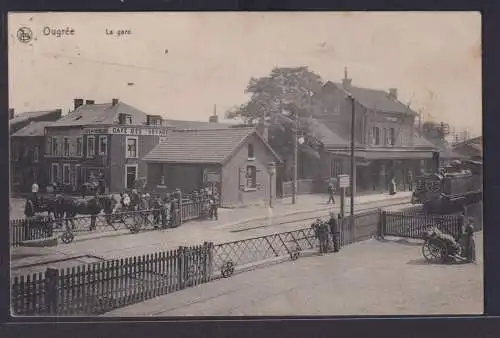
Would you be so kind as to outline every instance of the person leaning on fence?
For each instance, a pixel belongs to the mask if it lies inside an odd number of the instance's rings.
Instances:
[[[217,193],[215,193],[211,195],[210,204],[210,217],[211,219],[215,218],[215,220],[218,220],[218,212],[219,198]]]

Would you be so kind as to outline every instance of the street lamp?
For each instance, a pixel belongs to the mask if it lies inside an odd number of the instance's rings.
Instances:
[[[303,136],[301,135],[299,136],[297,125],[297,120],[295,121],[294,138],[294,153],[293,176],[292,197],[292,204],[296,204],[297,187],[298,165],[298,145],[302,145],[303,144],[305,140]]]
[[[350,93],[348,93],[348,98],[351,102],[352,115],[351,122],[351,147],[350,152],[351,166],[350,170],[351,180],[350,205],[351,222],[354,224],[354,199],[356,183],[356,174],[355,151],[355,101],[353,95]]]
[[[272,202],[272,191],[273,181],[273,177],[276,173],[276,166],[275,162],[270,162],[269,165],[269,207],[271,208],[273,207]]]

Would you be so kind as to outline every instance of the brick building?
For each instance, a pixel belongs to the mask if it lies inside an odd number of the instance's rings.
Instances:
[[[170,191],[179,188],[183,191],[189,192],[211,183],[215,185],[220,193],[222,207],[234,207],[269,201],[270,193],[275,199],[276,193],[276,185],[275,176],[270,175],[269,163],[282,161],[257,131],[251,127],[227,127],[215,129],[173,131],[167,136],[166,141],[159,144],[143,158],[148,164],[147,178],[149,187],[156,187]]]
[[[307,168],[302,169],[304,177],[319,177],[323,179],[349,173],[350,163],[350,137],[352,110],[352,104],[348,96],[349,92],[354,99],[356,115],[355,128],[356,137],[355,141],[356,155],[356,189],[361,191],[380,190],[386,190],[391,179],[395,177],[398,184],[402,188],[408,177],[409,170],[416,176],[423,170],[430,169],[434,152],[439,151],[436,147],[417,132],[415,125],[415,118],[417,114],[398,100],[397,89],[393,88],[387,92],[380,90],[356,87],[352,85],[352,80],[348,78],[346,73],[342,83],[327,82],[316,95],[315,99],[320,100],[328,107],[325,111],[316,111],[312,113],[318,124],[316,133],[324,147],[319,159],[309,158],[305,161],[299,159],[299,163],[307,163]]]
[[[45,150],[45,140],[44,135],[46,126],[53,122],[33,122],[12,134],[10,138],[10,161],[11,171],[10,175],[11,183],[11,191],[16,192],[30,192],[32,183],[36,183],[43,188],[48,184],[48,175],[46,168],[44,156]]]
[[[113,99],[111,103],[97,104],[89,99],[84,103],[82,99],[75,99],[74,109],[56,122],[46,127],[46,133],[45,137],[46,145],[45,157],[48,168],[48,178],[50,182],[60,182],[67,191],[77,191],[82,184],[99,175],[103,175],[109,192],[119,192],[132,187],[139,178],[146,175],[146,168],[142,158],[167,135],[168,128],[163,121],[161,116],[149,115],[117,99]]]
[[[57,109],[45,111],[40,111],[24,112],[16,115],[14,109],[9,109],[9,123],[10,135],[14,134],[14,133],[23,128],[31,123],[45,121],[45,122],[58,120],[62,114],[62,109]]]

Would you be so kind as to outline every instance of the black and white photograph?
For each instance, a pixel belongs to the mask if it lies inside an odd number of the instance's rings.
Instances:
[[[481,13],[474,12],[329,12],[10,12],[8,18],[9,106],[10,307],[12,316],[84,317],[270,316],[463,315],[483,313],[483,177]]]

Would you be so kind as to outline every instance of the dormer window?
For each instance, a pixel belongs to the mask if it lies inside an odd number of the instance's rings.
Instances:
[[[119,116],[119,124],[122,125],[132,125],[132,116],[128,114],[122,113],[120,113]]]
[[[162,120],[161,116],[151,115],[147,115],[146,119],[146,123],[147,125],[156,126],[161,126],[162,124]]]

